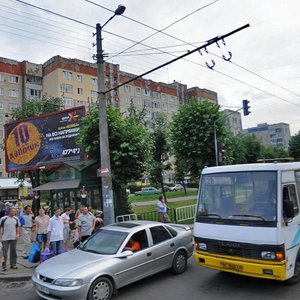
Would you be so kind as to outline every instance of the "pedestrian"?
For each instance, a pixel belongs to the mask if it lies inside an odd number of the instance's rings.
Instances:
[[[61,215],[63,219],[64,225],[64,247],[67,248],[67,244],[69,240],[70,242],[70,224],[74,223],[72,222],[70,222],[70,215],[72,212],[71,208],[65,208],[65,212]]]
[[[64,224],[63,219],[61,215],[61,209],[56,207],[54,216],[51,217],[49,221],[48,230],[48,237],[47,244],[48,248],[50,245],[50,251],[53,251],[54,254],[57,255],[62,253],[62,248],[64,237],[63,233],[64,229]]]
[[[76,221],[78,231],[79,241],[80,239],[82,243],[83,242],[88,238],[90,237],[95,228],[95,217],[94,215],[89,213],[89,211],[87,207],[84,207],[82,211],[82,215],[81,213]]]
[[[7,216],[2,217],[0,220],[0,242],[2,242],[3,252],[3,256],[2,267],[3,271],[7,271],[7,262],[8,250],[10,250],[10,268],[17,269],[17,248],[16,250],[17,241],[20,236],[20,225],[19,220],[16,216],[16,208],[10,208]]]
[[[159,222],[166,223],[170,223],[170,219],[168,213],[167,214],[168,209],[165,199],[164,200],[163,196],[159,196],[159,198],[157,202],[157,206],[158,216]]]
[[[99,210],[96,210],[95,215],[95,227],[94,232],[96,232],[96,231],[104,226],[104,221],[102,217],[103,211]]]
[[[49,221],[50,217],[49,216],[45,214],[45,209],[40,207],[39,214],[35,219],[35,232],[37,236],[37,241],[42,252],[43,251],[44,251],[46,247],[47,241],[48,229]]]
[[[31,246],[32,238],[32,234],[33,220],[34,216],[32,212],[31,208],[29,205],[24,207],[24,211],[22,215],[20,216],[21,232],[21,238],[23,243],[23,247],[22,256],[25,259],[29,258],[28,257]]]

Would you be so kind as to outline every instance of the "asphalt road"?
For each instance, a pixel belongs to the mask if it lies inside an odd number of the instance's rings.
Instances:
[[[170,300],[196,299],[207,300],[236,300],[259,300],[278,299],[282,300],[293,299],[299,299],[300,295],[300,285],[286,286],[283,283],[246,277],[239,276],[207,269],[197,266],[191,257],[189,261],[187,270],[184,274],[178,275],[174,275],[168,271],[159,274],[143,280],[119,290],[118,295],[111,298],[114,300],[159,300],[163,299]],[[35,300],[39,299],[34,290],[31,282],[19,283],[19,287],[12,283],[0,283],[0,291],[1,299],[20,300]]]

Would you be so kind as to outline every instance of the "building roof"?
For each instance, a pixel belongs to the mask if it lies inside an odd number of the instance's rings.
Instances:
[[[50,182],[46,183],[34,188],[33,191],[57,190],[61,190],[78,188],[80,184],[80,179],[72,179],[70,180],[63,180]]]
[[[15,189],[19,188],[21,183],[26,187],[32,187],[31,183],[27,182],[26,180],[22,181],[17,178],[0,178],[0,189]]]

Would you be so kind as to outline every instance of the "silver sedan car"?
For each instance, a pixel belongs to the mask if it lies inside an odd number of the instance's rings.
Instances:
[[[54,257],[44,262],[37,267],[32,279],[38,295],[45,299],[69,299],[108,300],[119,288],[164,270],[170,269],[177,274],[183,273],[187,266],[187,260],[193,253],[193,243],[192,232],[188,226],[176,224],[167,224],[145,221],[127,221],[106,226],[102,228],[77,248],[68,252]]]

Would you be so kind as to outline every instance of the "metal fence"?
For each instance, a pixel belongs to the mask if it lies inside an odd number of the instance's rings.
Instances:
[[[177,208],[168,210],[169,217],[172,223],[179,223],[193,219],[195,214],[196,205],[191,205],[187,206],[179,207]],[[152,212],[142,213],[137,215],[135,214],[117,216],[116,218],[116,222],[119,222],[128,220],[136,219],[136,215],[138,220],[158,221],[158,215],[157,211],[150,211]],[[132,219],[131,218],[132,215]]]

